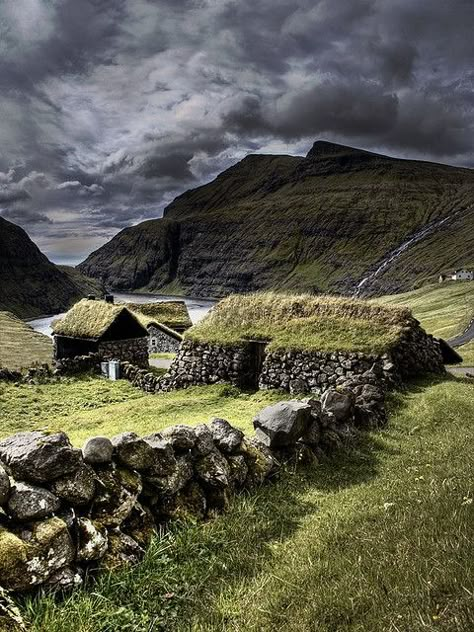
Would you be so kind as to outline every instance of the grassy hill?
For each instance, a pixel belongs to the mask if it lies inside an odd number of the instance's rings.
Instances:
[[[168,206],[163,219],[151,220],[124,230],[80,265],[81,271],[90,276],[103,279],[109,287],[119,289],[170,292],[201,296],[223,296],[229,293],[273,289],[307,292],[352,293],[362,279],[371,274],[391,252],[411,237],[426,230],[426,234],[364,287],[367,292],[380,294],[411,289],[417,284],[435,278],[441,270],[470,263],[474,249],[474,236],[471,229],[474,218],[474,171],[418,161],[401,160],[321,141],[316,143],[306,157],[251,155],[218,176],[213,182],[186,192]]]
[[[5,367],[11,369],[18,369],[30,367],[36,364],[51,364],[53,351],[52,340],[48,337],[35,331],[28,325],[12,314],[4,311],[0,311],[0,367]]]
[[[448,339],[464,331],[474,314],[474,282],[446,282],[442,284],[428,285],[414,291],[402,294],[379,297],[374,301],[388,305],[404,306],[411,309],[415,317],[419,320],[426,331],[444,339]],[[474,341],[457,349],[464,359],[465,364],[474,365]]]
[[[80,272],[70,268],[61,269],[50,261],[37,247],[22,228],[0,217],[0,310],[9,311],[22,318],[27,318],[64,311],[88,292],[91,287],[97,289],[101,286],[95,281],[86,280]]]

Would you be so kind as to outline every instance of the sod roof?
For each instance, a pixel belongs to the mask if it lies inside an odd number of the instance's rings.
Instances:
[[[143,324],[139,322],[138,318],[124,305],[115,305],[104,301],[83,299],[77,303],[60,319],[53,323],[53,333],[56,335],[75,338],[96,339],[100,339],[122,314],[126,314],[143,328]],[[146,329],[143,329],[143,336],[147,335]]]
[[[368,353],[381,353],[396,345],[403,330],[408,327],[418,326],[409,309],[372,304],[368,301],[324,296],[279,294],[275,293],[258,293],[246,295],[232,295],[218,303],[205,318],[186,332],[184,338],[212,344],[233,345],[245,340],[260,340],[268,342],[268,350],[301,350],[330,352],[339,351],[354,351]]]
[[[184,330],[192,326],[192,323],[185,301],[162,301],[164,302],[142,303],[126,303],[127,307],[140,317],[140,321],[147,326],[152,323],[159,323],[173,330]]]

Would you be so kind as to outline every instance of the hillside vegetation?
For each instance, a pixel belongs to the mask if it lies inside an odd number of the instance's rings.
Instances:
[[[392,396],[390,423],[385,431],[362,434],[356,445],[315,467],[286,471],[276,484],[233,500],[230,511],[205,524],[175,524],[170,532],[155,539],[140,566],[100,577],[92,588],[78,590],[64,600],[44,594],[21,603],[23,615],[37,632],[117,632],[125,630],[161,630],[169,632],[196,630],[232,630],[236,632],[336,632],[466,632],[474,627],[474,567],[467,562],[474,557],[474,506],[472,494],[471,446],[474,439],[474,386],[457,379],[414,384],[406,393]],[[169,422],[192,422],[200,403],[208,402],[200,413],[203,420],[209,411],[218,411],[235,422],[241,410],[240,425],[248,430],[256,402],[244,410],[240,396],[217,396],[221,387],[205,387],[184,393],[187,402],[169,399]],[[117,418],[115,411],[124,404],[103,404],[96,410],[84,410],[87,397],[56,417],[69,420],[65,430],[107,430],[103,420]],[[41,399],[50,386],[18,389],[26,398],[22,413],[14,399],[12,408],[5,408],[4,419],[15,415],[19,424],[31,422],[26,403],[37,397]],[[134,418],[126,417],[130,429],[144,407],[159,405],[162,396],[141,396],[127,403],[121,414],[135,410]],[[85,419],[93,417],[102,423],[84,428]],[[130,388],[119,382],[109,388]],[[57,391],[50,399],[60,405]],[[233,402],[234,415],[225,404]],[[160,428],[160,412],[155,423]]]
[[[53,349],[52,340],[43,334],[36,332],[27,324],[9,312],[0,311],[0,367],[5,367],[12,370],[16,370],[42,364],[52,364]]]
[[[50,261],[31,240],[23,229],[0,216],[0,310],[8,311],[22,318],[31,318],[42,315],[58,313],[64,311],[92,289],[100,290],[101,284],[96,281],[87,279],[77,270],[66,267],[61,269]]]
[[[474,250],[473,220],[474,171],[419,161],[401,160],[326,142],[318,141],[306,157],[251,155],[219,175],[213,182],[184,193],[168,206],[163,219],[151,220],[124,230],[80,265],[81,272],[102,279],[112,288],[220,297],[231,293],[273,289],[307,292],[352,293],[360,281],[374,271],[387,255],[421,230],[429,229],[424,238],[406,251],[364,288],[367,292],[380,294],[411,289],[416,284],[435,278],[439,271],[471,263]]]
[[[249,295],[233,295],[219,302],[205,318],[186,332],[185,338],[197,341],[218,344],[233,345],[244,339],[270,341],[267,350],[288,349],[309,350],[329,352],[336,351],[352,351],[372,353],[382,353],[398,342],[401,331],[411,320],[410,312],[405,308],[379,306],[366,301],[325,296],[295,295],[271,293],[257,293]]]
[[[401,306],[410,308],[425,330],[436,336],[448,339],[464,331],[470,321],[474,316],[474,282],[447,282],[445,283],[426,286],[414,291],[396,295],[390,295],[377,298],[374,302],[386,305]],[[474,365],[474,341],[457,348],[464,360],[465,364]]]

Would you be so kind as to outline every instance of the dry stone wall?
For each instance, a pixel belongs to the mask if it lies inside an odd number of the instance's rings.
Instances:
[[[103,361],[112,360],[119,360],[128,361],[138,366],[143,367],[148,366],[148,338],[145,337],[141,338],[136,338],[117,341],[101,341],[98,347],[98,352]]]
[[[65,433],[22,432],[0,441],[0,587],[7,591],[22,592],[37,588],[66,590],[81,585],[86,575],[139,561],[151,539],[171,520],[178,518],[204,519],[226,509],[232,495],[272,480],[276,472],[288,461],[315,465],[323,455],[355,434],[359,426],[376,425],[384,421],[383,389],[366,380],[357,394],[349,389],[327,389],[320,401],[312,399],[280,402],[261,411],[254,420],[256,435],[252,439],[223,419],[215,418],[209,423],[192,427],[179,425],[142,437],[128,431],[112,438],[91,437],[81,449],[74,448]]]
[[[180,346],[181,340],[173,337],[153,325],[148,325],[149,339],[149,353],[177,353]]]

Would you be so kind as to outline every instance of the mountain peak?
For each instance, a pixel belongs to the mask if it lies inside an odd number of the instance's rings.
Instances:
[[[322,140],[318,140],[313,145],[305,158],[317,158],[352,153],[350,154],[359,153],[369,153],[362,150],[344,145]]]

